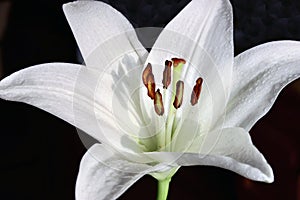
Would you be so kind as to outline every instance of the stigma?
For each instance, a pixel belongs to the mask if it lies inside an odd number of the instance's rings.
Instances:
[[[173,65],[174,67],[178,67],[178,66],[186,64],[186,61],[184,59],[180,58],[172,58],[171,60],[173,61]]]

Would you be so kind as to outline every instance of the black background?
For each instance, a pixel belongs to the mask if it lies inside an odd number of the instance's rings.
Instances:
[[[51,115],[31,106],[13,102],[5,102],[1,100],[0,105],[1,160],[0,171],[0,199],[15,200],[55,199],[62,200],[74,199],[75,182],[81,157],[86,151],[79,138],[74,127]],[[231,199],[278,199],[295,200],[300,198],[300,172],[299,149],[300,143],[299,132],[299,112],[300,88],[298,80],[284,89],[274,107],[268,115],[258,122],[251,132],[254,144],[259,148],[274,169],[275,177],[275,183],[267,184],[250,181],[232,172],[218,168],[198,166],[181,168],[172,180],[170,188],[169,199],[210,199],[214,200]],[[77,63],[76,44],[61,8],[65,1],[45,0],[37,1],[30,0],[26,1],[12,1],[12,5],[7,28],[2,42],[3,60],[5,77],[13,72],[32,65],[55,61]],[[234,15],[235,33],[234,37],[235,47],[235,54],[262,43],[270,41],[287,39],[300,40],[300,1],[294,0],[232,0]],[[148,26],[163,27],[190,1],[184,0],[129,0],[106,1],[123,13],[135,27],[143,27]],[[133,185],[120,199],[155,199],[156,193],[156,182],[151,176],[146,176]]]

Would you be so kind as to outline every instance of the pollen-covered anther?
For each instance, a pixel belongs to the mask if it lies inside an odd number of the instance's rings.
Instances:
[[[193,106],[198,103],[198,101],[200,97],[200,95],[202,88],[203,79],[200,76],[196,81],[196,83],[194,87],[193,86],[193,91],[191,95],[191,102],[192,106]]]
[[[173,58],[171,59],[173,62],[173,66],[176,67],[181,64],[185,64],[186,62],[184,59],[180,58]]]
[[[148,96],[152,99],[154,99],[155,95],[155,83],[154,76],[152,72],[152,65],[149,63],[143,72],[142,77],[144,85],[147,87],[148,92]]]
[[[164,90],[165,89],[167,89],[171,82],[171,72],[172,62],[168,60],[166,60],[165,63],[165,68],[163,72],[163,78],[162,82]]]
[[[157,89],[156,93],[155,91],[154,106],[155,112],[160,116],[162,116],[164,113],[164,107],[163,103],[162,96],[159,89]]]
[[[155,97],[155,85],[154,76],[153,74],[149,74],[147,78],[147,84],[148,96],[152,99],[156,98]]]
[[[147,79],[147,78],[149,74],[153,74],[152,71],[152,66],[149,62],[143,72],[142,77],[143,82],[146,87],[147,87],[148,82]]]
[[[173,105],[176,109],[180,108],[181,104],[182,106],[183,98],[184,86],[184,82],[180,80],[178,82],[177,80],[176,87],[176,93],[175,98],[173,104]]]

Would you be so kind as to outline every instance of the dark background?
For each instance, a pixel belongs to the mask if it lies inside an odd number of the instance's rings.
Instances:
[[[86,151],[79,138],[74,127],[47,113],[31,106],[13,102],[5,102],[0,100],[0,132],[1,136],[0,145],[0,199],[17,200],[44,200],[52,199],[63,200],[74,199],[75,182],[81,157]],[[177,174],[173,177],[170,188],[169,199],[180,200],[206,199],[217,200],[227,199],[234,200],[246,199],[300,200],[300,137],[299,118],[300,82],[296,81],[283,90],[273,108],[250,132],[254,143],[265,156],[273,168],[276,182],[269,184],[250,181],[232,172],[218,168],[198,166],[181,168]],[[1,43],[4,70],[3,77],[23,68],[36,64],[56,61],[77,63],[76,44],[61,8],[65,1],[51,0],[42,0],[38,1],[28,0],[26,1],[9,1],[11,5],[6,28]],[[287,39],[300,40],[300,0],[293,0],[232,0],[234,12],[235,36],[235,54],[262,43],[270,41]],[[163,27],[190,1],[184,0],[120,0],[118,1],[106,1],[123,13],[135,27],[153,26],[158,27]],[[133,185],[120,199],[124,200],[133,199],[155,199],[156,193],[156,181],[151,176],[146,176]]]

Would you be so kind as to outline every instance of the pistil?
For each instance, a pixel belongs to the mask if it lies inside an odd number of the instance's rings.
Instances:
[[[173,58],[171,59],[173,62],[174,69],[175,68],[179,66],[183,67],[182,66],[187,62],[183,59],[181,58]]]
[[[174,123],[174,117],[175,119],[177,109],[181,106],[182,102],[181,102],[183,95],[181,96],[180,91],[183,94],[183,83],[184,82],[180,81],[182,70],[183,67],[186,62],[184,59],[178,58],[172,58],[173,66],[173,71],[172,90],[173,94],[172,97],[171,102],[173,102],[173,105],[170,105],[166,123],[166,133],[165,131],[166,137],[166,146],[168,146],[167,150],[171,150],[170,148],[170,144],[172,140],[172,134]],[[176,86],[178,82],[178,96],[179,98],[176,102],[176,92],[177,88]]]

